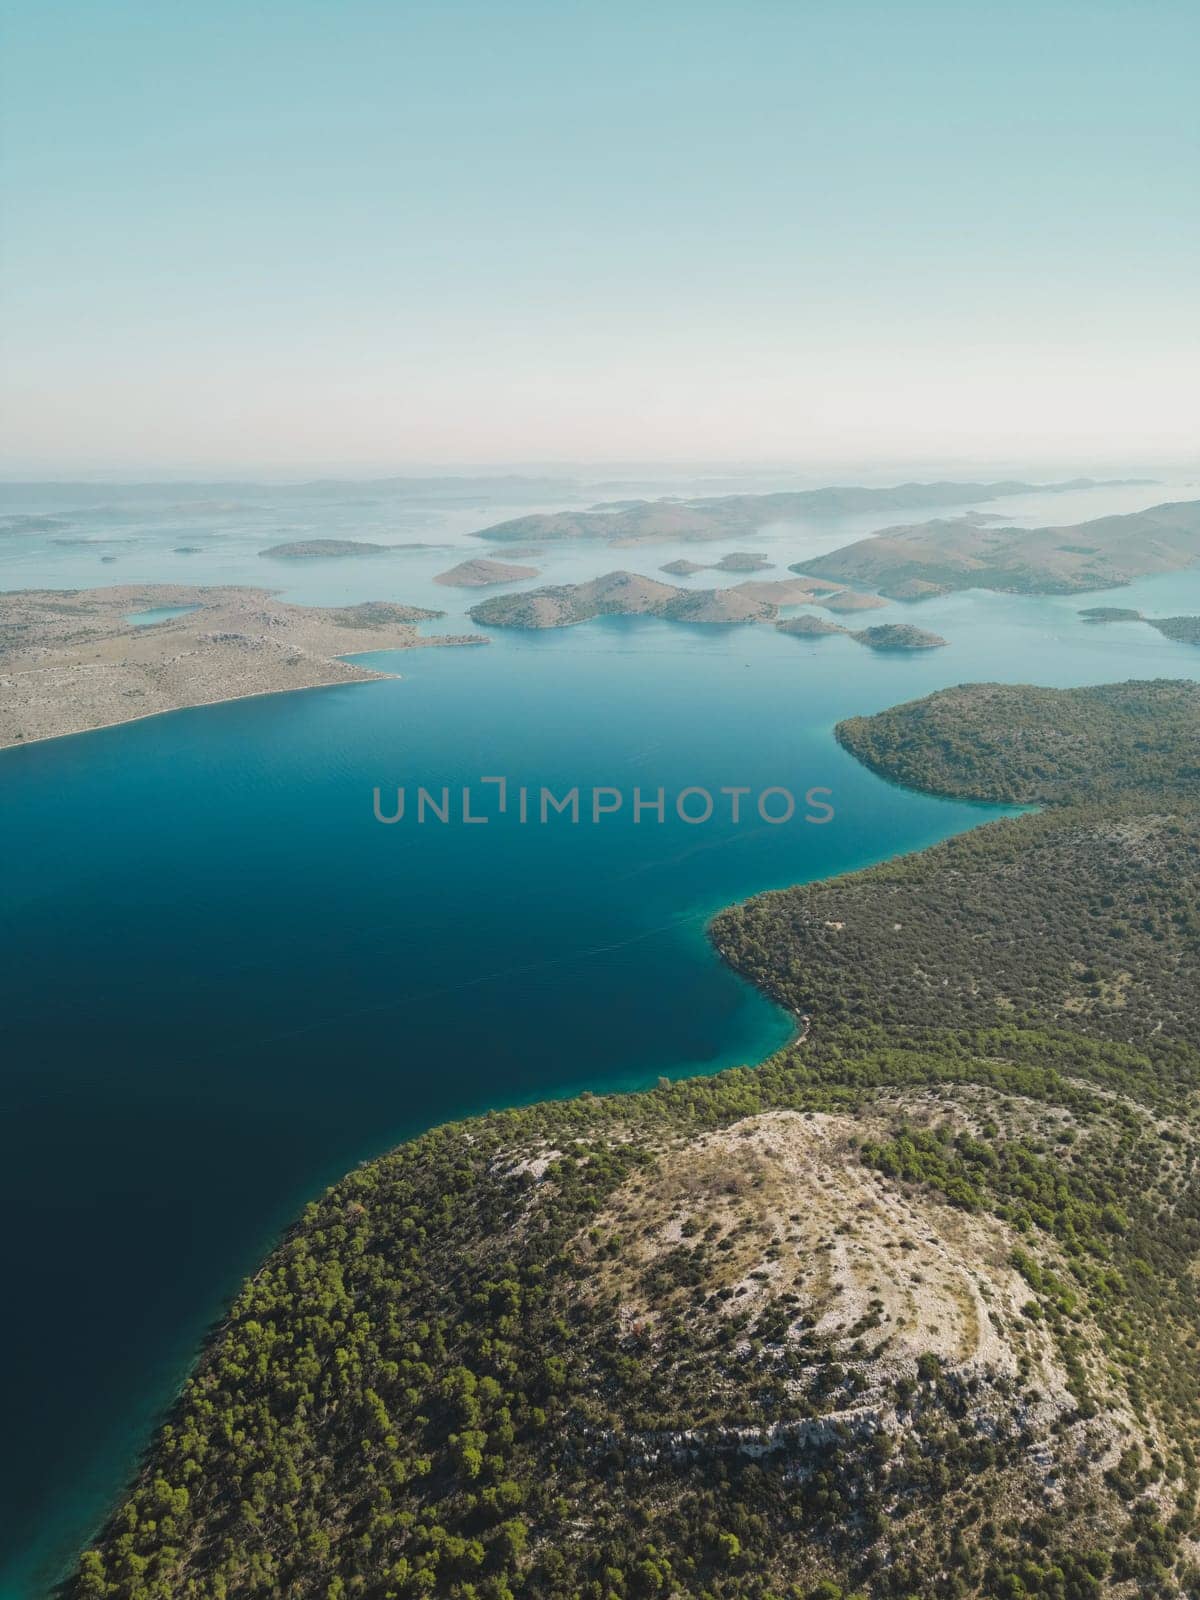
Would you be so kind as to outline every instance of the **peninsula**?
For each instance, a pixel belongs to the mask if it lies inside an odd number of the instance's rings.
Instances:
[[[1145,575],[1186,569],[1200,561],[1200,501],[1166,503],[1140,512],[1100,518],[1070,526],[1033,528],[999,527],[965,518],[942,519],[893,527],[791,569],[873,589],[894,599],[913,600],[973,587],[1025,594],[1068,594],[1119,587]]]
[[[152,1445],[136,1483],[67,1586],[68,1600],[197,1595],[563,1600],[569,1597],[868,1600],[1118,1600],[1195,1594],[1200,1476],[1198,1105],[1200,1094],[1200,815],[1194,789],[1200,686],[1160,681],[1070,691],[973,685],[839,726],[842,745],[884,776],[941,794],[1037,803],[1039,813],[995,822],[907,859],[757,898],[717,916],[711,934],[724,958],[805,1023],[795,1042],[757,1069],[497,1112],[437,1129],[357,1168],[312,1204],[237,1296]]]
[[[747,536],[768,523],[869,513],[888,513],[972,504],[1027,492],[1055,492],[1097,486],[1091,479],[1037,485],[1020,481],[907,483],[889,487],[830,487],[778,493],[686,499],[668,498],[622,502],[603,509],[526,515],[479,529],[477,537],[498,542],[559,541],[593,539],[621,545],[676,541],[702,542]]]
[[[1141,612],[1133,609],[1106,607],[1097,607],[1084,610],[1078,613],[1084,621],[1090,624],[1105,624],[1117,622],[1140,622],[1152,627],[1169,639],[1186,644],[1200,644],[1200,616],[1183,615],[1157,619],[1146,616]]]
[[[344,656],[372,651],[487,642],[479,635],[420,637],[416,625],[442,613],[384,601],[332,608],[284,604],[266,589],[154,584],[68,591],[16,591],[0,594],[0,748],[91,730],[177,709],[289,690],[387,678],[390,674],[343,660]],[[161,610],[177,612],[149,626],[129,618]]]

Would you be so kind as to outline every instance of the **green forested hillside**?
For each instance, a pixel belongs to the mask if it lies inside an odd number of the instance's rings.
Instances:
[[[1200,1584],[1195,1532],[1200,1432],[1200,1208],[1195,1111],[1200,1081],[1200,986],[1196,985],[1200,834],[1188,773],[1200,728],[1200,697],[1192,686],[1155,684],[1086,691],[966,689],[843,726],[838,735],[880,771],[936,790],[1047,802],[1047,808],[867,873],[761,897],[716,919],[713,937],[728,960],[807,1019],[793,1045],[757,1070],[489,1115],[436,1130],[355,1171],[314,1204],[242,1292],[203,1355],[132,1492],[68,1586],[73,1597],[319,1597],[589,1600],[993,1596],[1188,1595]]]
[[[1167,680],[1151,680],[1066,690],[999,684],[968,685],[945,690],[870,717],[849,719],[837,728],[838,740],[864,763],[893,781],[938,794],[1026,804],[1067,801],[1078,804],[1136,791],[1154,800],[1160,796],[1200,799],[1200,684]]]

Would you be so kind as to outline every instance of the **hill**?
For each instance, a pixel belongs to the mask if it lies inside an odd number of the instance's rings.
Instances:
[[[853,632],[851,636],[857,641],[877,651],[918,651],[942,647],[947,644],[947,640],[936,634],[905,624],[884,624]]]
[[[794,636],[807,637],[814,637],[843,634],[849,631],[839,625],[809,614],[775,622],[777,631]]]
[[[482,587],[507,583],[539,576],[539,568],[495,561],[484,558],[473,558],[464,561],[442,573],[435,576],[434,581],[444,586],[469,587]]]
[[[1200,686],[1161,682],[1069,691],[974,685],[840,727],[841,742],[883,774],[945,793],[1017,797],[1045,808],[866,872],[759,897],[716,918],[712,938],[726,958],[801,1019],[796,1041],[759,1069],[492,1114],[432,1131],[352,1173],[313,1205],[244,1288],[203,1355],[132,1491],[68,1587],[71,1598],[446,1596],[448,1600],[767,1600],[867,1594],[872,1600],[1186,1596],[1197,1592],[1200,1189],[1196,1112],[1200,1078],[1200,821],[1194,784]]]
[[[801,565],[803,572],[875,589],[895,599],[913,600],[948,591],[975,587],[1030,594],[1077,593],[1125,585],[1141,575],[1185,569],[1200,560],[1200,501],[1168,503],[1127,515],[1105,517],[1070,526],[1029,529],[991,526],[968,518],[946,519],[893,527]]]
[[[648,615],[679,622],[723,624],[770,620],[777,616],[780,606],[807,602],[814,590],[799,579],[774,582],[752,581],[722,589],[685,589],[625,571],[616,571],[581,584],[554,586],[486,599],[470,609],[469,615],[478,625],[535,629],[571,626],[601,616],[629,616]]]

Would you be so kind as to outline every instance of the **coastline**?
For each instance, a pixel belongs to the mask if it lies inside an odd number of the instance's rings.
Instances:
[[[402,680],[404,674],[383,672],[370,669],[356,669],[354,675],[279,686],[225,695],[211,699],[188,702],[125,716],[115,720],[16,740],[5,740],[0,731],[0,755],[8,751],[35,747],[59,740],[76,738],[187,711],[196,711],[252,699],[259,699],[362,683]],[[481,636],[448,636],[422,638],[417,645],[405,646],[376,645],[373,650],[357,651],[336,659],[351,661],[355,655],[368,655],[385,649],[481,645],[489,642]],[[5,676],[0,674],[0,687],[5,681]]]
[[[357,664],[352,658],[381,651],[488,643],[481,635],[420,635],[417,625],[443,613],[390,602],[372,602],[342,607],[290,605],[263,589],[174,585],[138,585],[89,590],[22,590],[0,595],[0,637],[4,645],[4,670],[0,671],[0,750],[122,725],[165,713],[289,691],[387,679],[395,675]],[[184,603],[189,610],[144,627],[136,623],[138,613]]]
[[[126,1428],[111,1428],[84,1436],[99,1442],[90,1454],[97,1464],[72,1476],[75,1483],[89,1485],[92,1491],[75,1498],[75,1508],[83,1507],[84,1517],[71,1519],[88,1534],[100,1519],[87,1514],[89,1508],[111,1509],[111,1500],[129,1481],[129,1474],[135,1473],[146,1441],[153,1437],[155,1425],[190,1370],[198,1348],[210,1337],[228,1296],[233,1294],[244,1276],[252,1276],[281,1234],[301,1212],[306,1201],[321,1192],[325,1178],[331,1181],[382,1151],[416,1138],[426,1130],[518,1104],[528,1105],[551,1099],[572,1099],[584,1094],[624,1094],[653,1088],[657,1078],[666,1075],[705,1081],[736,1061],[759,1065],[793,1042],[797,1031],[794,1018],[772,1006],[772,1016],[767,1020],[768,1038],[755,1023],[750,1038],[744,1029],[735,1056],[731,1053],[714,1060],[702,1059],[688,1050],[689,1059],[679,1064],[683,1052],[666,1054],[667,1069],[652,1061],[633,1071],[626,1069],[601,1077],[583,1078],[556,1091],[552,1085],[512,1084],[495,1075],[490,1084],[481,1085],[487,1097],[461,1103],[449,1116],[439,1115],[398,1126],[385,1114],[348,1159],[334,1158],[328,1166],[315,1165],[309,1169],[312,1181],[300,1186],[279,1189],[280,1204],[263,1212],[269,1225],[255,1231],[248,1248],[244,1242],[225,1259],[228,1276],[210,1273],[208,1281],[216,1290],[188,1327],[190,1338],[160,1345],[167,1358],[148,1365],[147,1371],[156,1375],[142,1393],[150,1409],[142,1412],[135,1392],[126,1413],[130,1420]],[[695,883],[689,878],[684,899],[674,902],[690,910],[693,926],[685,932],[686,943],[694,948],[701,964],[690,963],[697,988],[711,989],[719,968],[706,966],[714,954],[702,930],[708,919],[724,906],[779,885],[803,880],[785,866],[782,872],[730,880],[728,873],[711,897],[702,895],[699,904],[692,896]],[[932,815],[917,840],[909,834],[903,849],[890,849],[881,838],[876,845],[888,859],[943,837],[947,819]],[[27,1600],[46,1591],[36,1587],[18,1588],[16,1574],[0,1585],[5,1600]],[[833,875],[872,864],[877,857],[873,851],[869,860],[858,854],[849,868],[823,869],[817,876]],[[474,676],[475,662],[456,661],[452,676],[461,683]],[[833,727],[832,717],[820,727],[822,741],[827,739]],[[689,663],[686,693],[693,694],[694,677]],[[335,711],[322,714],[324,725],[341,715]],[[991,807],[981,809],[978,822],[995,813]],[[637,1058],[627,1052],[623,1062],[635,1065]],[[629,663],[631,675],[638,676],[638,662]],[[185,737],[177,733],[171,743],[178,746]],[[231,698],[264,698],[262,693]],[[24,770],[32,772],[37,764],[27,763]],[[451,660],[443,657],[442,666],[451,667]],[[39,1563],[41,1573],[47,1570],[44,1560]],[[116,1474],[111,1471],[114,1461],[119,1464]],[[369,704],[363,714],[370,720]],[[382,648],[376,638],[372,648]],[[81,758],[87,747],[78,747]],[[158,713],[145,713],[139,720]],[[951,821],[951,829],[962,826]],[[43,1557],[49,1541],[42,1546]]]
[[[731,901],[708,902],[652,932],[678,927],[707,962],[729,974],[762,1004],[778,1031],[774,1040],[736,1060],[671,1067],[648,1065],[592,1083],[491,1097],[462,1107],[455,1115],[393,1127],[352,1163],[330,1160],[312,1182],[279,1203],[274,1220],[241,1253],[245,1266],[233,1269],[217,1315],[208,1314],[185,1341],[186,1353],[163,1360],[162,1371],[171,1377],[141,1427],[126,1423],[119,1433],[120,1452],[129,1464],[129,1472],[105,1497],[102,1513],[91,1520],[89,1539],[96,1539],[140,1480],[155,1433],[169,1419],[187,1383],[208,1351],[219,1344],[243,1288],[257,1279],[300,1221],[307,1206],[315,1204],[349,1175],[384,1159],[392,1152],[444,1129],[457,1128],[511,1112],[576,1101],[624,1100],[649,1095],[665,1083],[714,1080],[729,1072],[760,1070],[810,1038],[813,1016],[792,1010],[744,975],[723,952],[711,934],[714,921],[722,912],[764,893],[784,892],[795,884],[791,882],[750,889]],[[75,1541],[56,1567],[51,1588],[0,1589],[0,1600],[48,1600],[55,1587],[70,1577],[86,1544]],[[921,854],[949,836],[939,832],[915,848],[874,856],[828,878],[849,877],[895,860]],[[977,802],[981,818],[964,831],[971,832],[1011,810]],[[97,1461],[112,1453],[107,1451],[97,1447]]]
[[[334,1159],[293,1195],[281,1198],[274,1217],[239,1254],[244,1265],[234,1263],[216,1311],[212,1307],[178,1338],[174,1351],[164,1354],[157,1369],[162,1380],[156,1401],[137,1422],[127,1416],[96,1444],[87,1478],[97,1481],[102,1475],[109,1486],[103,1495],[85,1495],[93,1509],[73,1521],[76,1529],[57,1540],[58,1553],[0,1574],[0,1600],[51,1600],[74,1574],[81,1554],[100,1535],[140,1480],[159,1429],[167,1422],[204,1354],[223,1337],[239,1295],[258,1277],[301,1220],[306,1207],[317,1203],[349,1174],[386,1158],[391,1152],[444,1130],[543,1105],[648,1095],[665,1081],[702,1081],[732,1070],[758,1070],[806,1037],[793,1013],[736,971],[722,955],[708,933],[716,912],[709,908],[678,920],[693,934],[711,962],[728,973],[764,1007],[764,1020],[787,1021],[788,1035],[746,1061],[676,1067],[645,1066],[595,1085],[585,1083],[490,1098],[463,1107],[456,1115],[394,1127],[350,1164]],[[101,1464],[119,1457],[127,1464],[115,1486]]]

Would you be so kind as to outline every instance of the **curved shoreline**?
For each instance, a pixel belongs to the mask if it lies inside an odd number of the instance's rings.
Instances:
[[[699,930],[706,959],[718,964],[787,1026],[787,1033],[764,1052],[735,1063],[648,1067],[626,1075],[607,1078],[602,1085],[569,1086],[558,1093],[539,1088],[527,1094],[497,1098],[464,1107],[452,1117],[423,1122],[384,1137],[351,1165],[331,1164],[327,1176],[278,1208],[284,1219],[268,1227],[257,1245],[250,1246],[245,1253],[255,1264],[236,1274],[222,1299],[219,1314],[206,1317],[198,1338],[189,1341],[188,1355],[175,1366],[176,1377],[139,1436],[140,1440],[130,1474],[112,1493],[101,1516],[92,1522],[93,1538],[117,1510],[141,1475],[159,1427],[167,1420],[199,1362],[227,1327],[233,1305],[246,1284],[255,1280],[279,1247],[297,1226],[306,1206],[315,1203],[349,1174],[387,1157],[390,1153],[440,1129],[456,1127],[497,1114],[586,1099],[626,1099],[650,1094],[663,1082],[703,1082],[733,1070],[758,1071],[810,1037],[812,1017],[790,1009],[738,970],[715,943],[710,930],[720,912],[771,889],[756,888],[730,901],[708,906],[644,932],[642,937],[659,936],[675,928]],[[851,876],[895,860],[920,854],[947,838],[954,838],[996,819],[998,807],[975,802],[989,816],[949,835],[940,832],[928,843],[872,858],[828,879]],[[55,1583],[62,1583],[74,1569],[82,1547],[72,1542],[70,1553],[56,1569]],[[49,1590],[23,1591],[19,1600],[48,1600]],[[18,1600],[6,1594],[2,1600]]]

